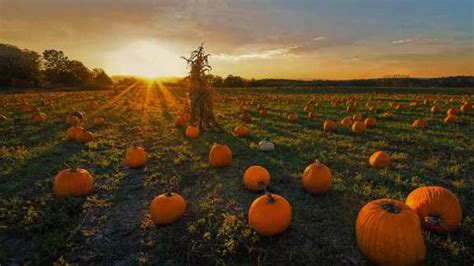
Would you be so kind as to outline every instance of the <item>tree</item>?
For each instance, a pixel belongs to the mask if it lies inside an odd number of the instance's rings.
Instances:
[[[242,77],[238,76],[229,75],[225,78],[223,86],[224,85],[226,87],[244,87],[246,86],[246,82]]]
[[[103,69],[99,68],[95,68],[92,70],[93,74],[94,83],[98,85],[109,85],[113,83],[113,82],[111,79]]]
[[[14,85],[13,83],[19,81],[24,84],[37,85],[40,78],[40,55],[36,52],[24,49],[22,50],[15,46],[6,44],[0,44],[0,85]]]
[[[208,62],[209,55],[204,52],[203,44],[195,50],[191,52],[190,58],[182,57],[188,64],[191,68],[189,74],[189,94],[190,106],[191,124],[198,125],[200,130],[213,129],[221,129],[216,120],[213,109],[213,100],[212,98],[213,92],[208,73],[212,69]]]

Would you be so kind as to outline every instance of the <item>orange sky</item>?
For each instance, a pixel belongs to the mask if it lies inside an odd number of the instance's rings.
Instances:
[[[224,76],[231,74],[254,78],[340,79],[377,77],[394,74],[405,74],[416,76],[474,75],[473,1],[458,0],[454,6],[450,0],[386,0],[338,0],[330,1],[314,0],[276,1],[224,0],[146,0],[127,1],[91,0],[76,1],[68,0],[46,0],[42,1],[26,0],[0,0],[0,43],[7,43],[38,51],[53,48],[63,50],[69,57],[82,61],[89,67],[101,67],[111,74],[130,74],[146,76],[181,76],[185,74],[186,66],[179,56],[186,55],[203,41],[211,56],[212,73]]]

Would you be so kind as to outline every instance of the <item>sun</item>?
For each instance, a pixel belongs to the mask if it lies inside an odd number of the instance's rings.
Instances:
[[[113,51],[107,53],[105,68],[109,73],[116,75],[133,75],[148,78],[152,78],[176,76],[181,76],[185,75],[186,68],[186,64],[184,60],[180,59],[180,55],[176,52],[170,49],[165,48],[165,46],[154,41],[146,40],[129,43],[125,46]]]

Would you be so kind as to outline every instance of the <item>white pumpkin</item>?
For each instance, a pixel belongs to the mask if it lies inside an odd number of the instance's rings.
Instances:
[[[269,141],[265,140],[263,140],[259,142],[258,145],[259,150],[264,151],[271,151],[275,149],[275,147],[273,143]]]

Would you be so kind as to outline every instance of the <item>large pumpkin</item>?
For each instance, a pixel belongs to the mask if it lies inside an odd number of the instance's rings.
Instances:
[[[366,129],[366,125],[365,123],[360,121],[357,121],[353,123],[352,127],[352,131],[355,133],[361,133],[365,131]]]
[[[321,194],[325,193],[329,191],[332,185],[332,174],[330,170],[327,166],[323,164],[318,161],[311,164],[306,167],[303,173],[302,179],[302,183],[305,190],[311,193],[316,194]]]
[[[126,165],[131,168],[136,168],[141,167],[145,165],[147,161],[147,156],[145,150],[141,147],[137,146],[133,146],[133,147],[128,148],[126,153],[125,162]]]
[[[249,128],[243,125],[239,125],[241,126],[237,126],[234,130],[234,135],[237,137],[243,137],[248,135],[250,131]]]
[[[252,191],[256,191],[263,190],[270,182],[270,175],[267,169],[261,166],[255,165],[248,168],[247,168],[244,174],[243,178],[243,182],[246,188]]]
[[[59,197],[76,196],[82,196],[86,195],[92,191],[93,187],[93,178],[90,173],[86,170],[77,168],[78,169],[66,169],[59,172],[55,177],[53,183],[53,191],[55,195]]]
[[[383,168],[387,167],[390,163],[390,156],[386,153],[383,151],[377,151],[371,155],[369,159],[369,163],[372,167],[377,168]]]
[[[189,138],[195,139],[199,137],[200,133],[200,131],[198,127],[190,126],[189,126],[186,128],[185,135]]]
[[[209,154],[209,162],[211,166],[219,168],[229,166],[232,160],[232,152],[230,148],[226,145],[216,143],[212,146],[210,151]]]
[[[326,120],[323,125],[323,127],[324,131],[329,132],[331,132],[335,130],[336,128],[336,123],[334,121],[330,120]]]
[[[384,198],[372,201],[368,203],[360,210],[356,220],[355,230],[357,243],[362,254],[370,261],[378,265],[416,265],[422,263],[426,254],[426,250],[418,216],[413,210],[402,202],[396,200]]]
[[[424,186],[416,189],[409,194],[406,200],[406,204],[414,210],[418,215],[423,227],[434,232],[449,232],[455,229],[461,224],[462,214],[461,206],[456,196],[450,190],[437,186]]]
[[[261,196],[252,202],[248,214],[249,225],[259,234],[265,236],[272,236],[280,234],[286,230],[290,224],[292,215],[292,208],[289,202],[283,197],[279,195],[267,193],[266,195]]]
[[[172,223],[181,217],[184,213],[186,209],[186,203],[184,199],[180,194],[168,192],[155,197],[152,201],[150,205],[150,215],[153,222],[158,225],[164,225]]]

